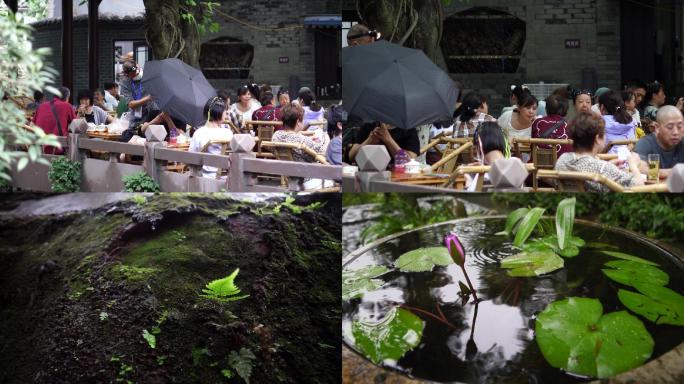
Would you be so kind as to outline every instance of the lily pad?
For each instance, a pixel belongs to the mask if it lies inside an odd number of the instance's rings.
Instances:
[[[575,206],[576,200],[574,197],[562,200],[558,205],[556,215],[556,231],[558,239],[558,245],[560,250],[564,250],[570,243],[574,223],[575,213]]]
[[[377,364],[387,360],[397,361],[407,352],[419,345],[424,327],[424,323],[420,318],[409,311],[402,308],[393,307],[384,319],[377,323],[369,323],[358,321],[353,322],[352,327],[352,333],[355,340],[355,345],[359,351],[372,361]]]
[[[375,265],[377,266],[369,266],[356,270],[344,271],[342,275],[342,299],[346,301],[354,298],[361,297],[364,293],[376,290],[382,286],[383,281],[375,278],[384,274],[389,271],[388,267]]]
[[[564,266],[564,260],[552,251],[544,251],[540,252],[523,252],[506,258],[500,261],[502,268],[509,269],[508,275],[514,277],[520,277],[539,276],[559,269]]]
[[[629,260],[646,264],[654,266],[658,266],[660,265],[656,263],[639,257],[627,254],[621,252],[607,251],[600,251],[605,254],[616,258],[620,258],[625,260]]]
[[[435,265],[445,266],[454,263],[446,247],[429,247],[427,248],[421,248],[402,254],[395,262],[395,266],[404,272],[420,272],[431,271]]]
[[[513,244],[519,248],[527,239],[531,234],[538,223],[545,210],[544,208],[533,208],[524,216],[519,225],[517,231]]]
[[[550,304],[536,319],[536,340],[546,360],[553,366],[575,374],[601,378],[608,378],[642,365],[653,353],[654,341],[640,320],[626,311],[614,312],[603,315],[603,309],[599,300],[595,299],[571,297]]]
[[[560,256],[567,258],[571,258],[576,256],[579,255],[580,251],[578,247],[572,244],[568,244],[564,249],[560,250],[559,251]]]
[[[669,281],[669,275],[660,269],[650,265],[639,262],[628,260],[614,260],[606,263],[604,265],[613,269],[602,269],[602,272],[609,278],[619,283],[633,287],[635,283],[644,283],[665,286]]]
[[[680,326],[684,326],[684,296],[666,287],[649,284],[638,283],[634,285],[640,293],[619,289],[618,296],[621,302],[630,310],[640,315],[657,324],[667,324]]]
[[[496,235],[505,235],[507,236],[515,232],[516,226],[525,215],[529,212],[529,208],[523,207],[524,208],[519,208],[509,214],[507,218],[504,231],[496,233]]]

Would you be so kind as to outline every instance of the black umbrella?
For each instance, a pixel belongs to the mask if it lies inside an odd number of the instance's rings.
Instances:
[[[390,123],[400,128],[408,129],[424,124],[451,117],[454,111],[459,91],[450,77],[430,60],[422,51],[403,47],[383,40],[370,44],[344,48],[342,53],[343,67],[343,96],[344,104],[350,114],[363,119]]]
[[[207,119],[203,112],[204,107],[209,99],[216,96],[216,92],[212,85],[208,82],[200,70],[194,68],[175,58],[156,61],[150,61],[146,63],[142,80],[145,90],[152,95],[161,110],[166,112],[175,118],[182,120],[195,127],[201,126]]]

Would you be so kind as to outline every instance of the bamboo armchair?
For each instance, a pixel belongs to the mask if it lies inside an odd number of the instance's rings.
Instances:
[[[557,161],[557,152],[555,146],[558,145],[572,145],[573,141],[570,139],[555,139],[533,138],[514,138],[513,142],[516,147],[517,154],[521,154],[521,145],[525,148],[529,148],[532,162],[534,166],[532,182],[534,191],[539,190],[537,175],[538,170],[542,169],[553,170]],[[541,148],[541,146],[547,146],[548,144],[552,148]]]
[[[604,148],[603,153],[608,153],[613,147],[614,146],[621,145],[625,145],[629,146],[630,150],[631,151],[638,141],[637,139],[625,139],[623,140],[616,140],[607,144]]]
[[[309,155],[314,158],[316,162],[325,165],[330,165],[324,156],[316,152],[310,148],[302,144],[290,143],[285,143],[268,141],[261,144],[265,147],[269,148],[277,160],[288,161],[294,161],[293,150],[297,149]],[[289,183],[289,177],[285,176],[281,176],[281,185],[285,188]],[[299,182],[303,182],[303,179],[299,178]]]
[[[541,179],[550,179],[559,181],[556,184],[559,191],[566,192],[585,192],[585,188],[584,183],[587,181],[594,181],[606,186],[613,192],[624,192],[626,189],[619,184],[612,180],[607,178],[603,175],[595,173],[589,173],[569,171],[539,170],[537,173],[537,177]]]
[[[484,174],[488,173],[491,169],[491,165],[461,165],[452,173],[448,180],[443,183],[440,187],[446,188],[450,187],[450,185],[454,183],[459,175],[470,174],[479,174],[475,190],[477,192],[481,192],[484,187]],[[534,165],[530,163],[525,164],[527,170],[530,172],[534,172],[536,169]]]
[[[215,144],[221,146],[220,154],[225,155],[229,152],[228,149],[230,145],[230,140],[220,139],[222,140],[211,140],[204,145],[201,149],[201,153],[207,153],[209,147]],[[222,174],[224,170],[220,168],[217,168],[216,175],[216,179],[220,179]]]

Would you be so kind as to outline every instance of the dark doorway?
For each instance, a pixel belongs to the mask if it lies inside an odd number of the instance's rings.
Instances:
[[[341,30],[332,30],[316,29],[315,34],[315,75],[316,93],[320,99],[337,99],[341,98],[341,72],[340,61],[341,39]]]
[[[621,77],[623,85],[634,79],[640,79],[646,82],[652,82],[656,77],[656,35],[654,7],[655,0],[641,0],[640,2],[620,1],[621,9],[621,66],[622,70]]]

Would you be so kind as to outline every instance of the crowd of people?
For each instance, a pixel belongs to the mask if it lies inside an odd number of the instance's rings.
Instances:
[[[659,155],[659,177],[666,178],[673,166],[684,161],[684,120],[682,116],[684,98],[680,98],[671,105],[666,105],[663,85],[657,82],[649,84],[634,80],[621,91],[601,87],[595,92],[588,90],[576,90],[569,86],[557,89],[543,101],[539,101],[525,86],[513,85],[510,96],[511,106],[504,107],[497,119],[490,114],[486,98],[477,92],[469,92],[460,99],[451,119],[432,123],[428,142],[438,136],[472,139],[475,155],[472,164],[488,165],[497,159],[512,157],[511,146],[515,139],[533,138],[571,140],[573,144],[541,145],[545,150],[555,148],[557,159],[555,170],[597,173],[625,187],[630,187],[644,184],[648,170],[648,155]],[[386,147],[392,159],[401,151],[414,158],[421,154],[418,129],[398,129],[382,122],[357,122],[360,128],[348,134],[345,144],[349,149],[344,160],[353,163],[358,152],[365,145],[381,144]],[[431,148],[426,154],[426,164],[433,164],[441,159],[440,151]],[[606,186],[594,181],[585,184],[587,191],[608,191]],[[633,141],[636,145],[611,145],[618,140]],[[529,154],[523,153],[521,161],[530,162]],[[609,160],[601,160],[612,156],[599,156],[607,153],[619,156]]]
[[[70,123],[79,118],[95,125],[108,125],[118,118],[128,119],[127,128],[121,134],[121,141],[139,143],[144,141],[145,131],[152,125],[163,125],[167,131],[167,141],[182,136],[190,143],[189,151],[197,152],[220,153],[220,145],[208,145],[211,140],[230,140],[235,132],[256,134],[256,128],[249,132],[248,127],[249,121],[266,121],[281,122],[272,126],[274,133],[271,140],[276,142],[301,144],[325,156],[331,165],[341,165],[342,159],[341,126],[347,120],[343,108],[334,106],[328,111],[319,103],[310,88],[302,87],[292,100],[287,89],[280,87],[275,95],[270,85],[247,84],[239,87],[235,94],[235,102],[231,103],[231,93],[226,89],[216,90],[216,96],[207,100],[204,110],[205,123],[195,127],[160,109],[152,95],[147,92],[143,83],[143,69],[130,57],[121,66],[122,73],[117,82],[105,83],[103,89],[78,91],[77,106],[70,103],[71,91],[65,87],[59,87],[60,95],[35,93],[33,102],[27,107],[33,114],[33,122],[47,133],[66,137]],[[296,161],[311,162],[317,161],[299,149],[293,149],[293,156]],[[202,176],[216,178],[216,169],[204,166]],[[45,147],[45,153],[62,154],[63,150]],[[301,131],[315,131],[305,135]]]

